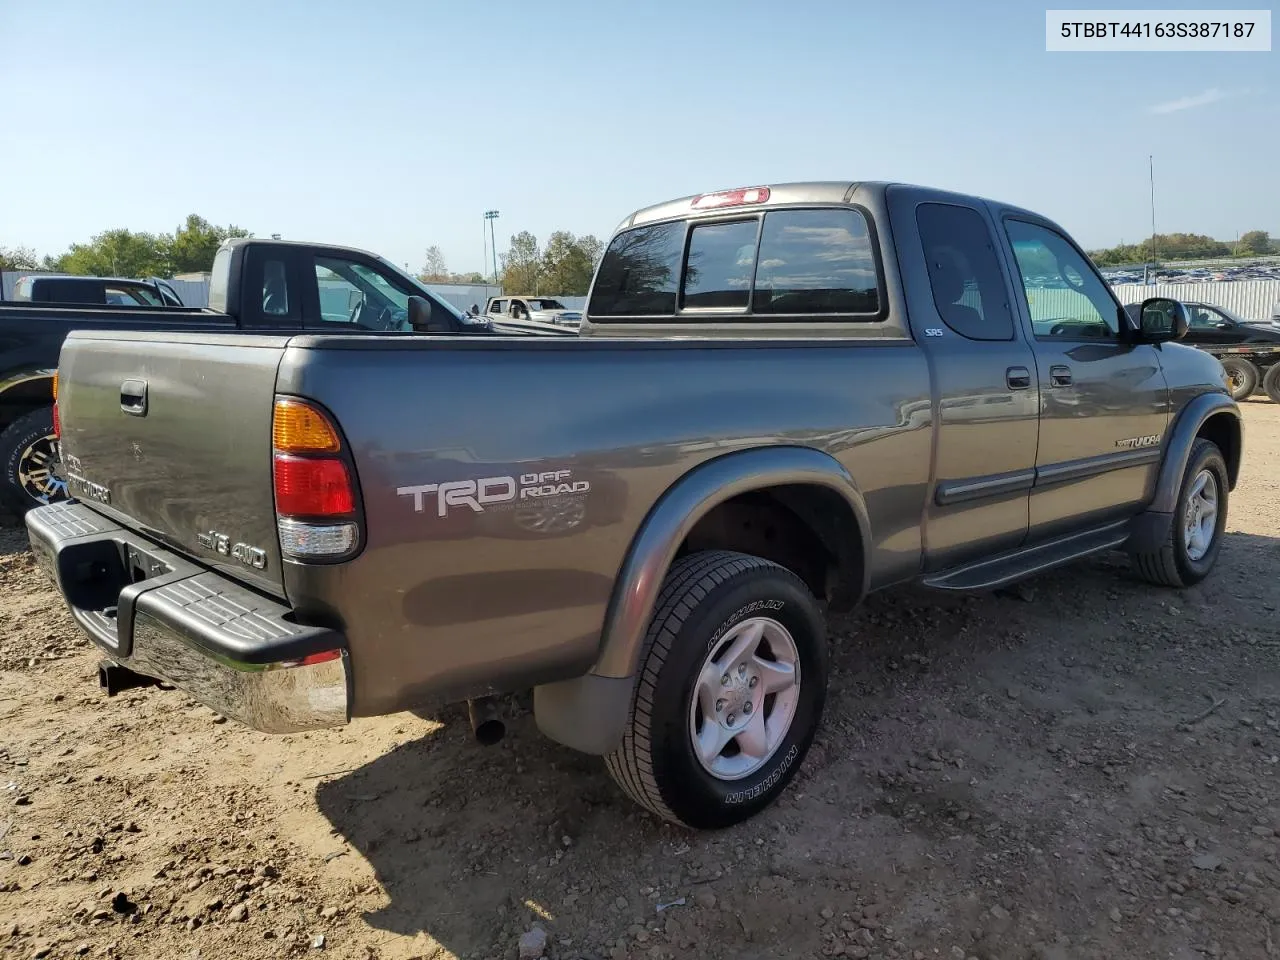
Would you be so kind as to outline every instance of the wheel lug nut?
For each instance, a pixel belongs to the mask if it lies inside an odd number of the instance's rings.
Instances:
[[[728,674],[724,674],[721,679],[722,686],[726,686],[729,685],[730,681]]]
[[[727,721],[727,725],[731,726],[735,723],[736,717],[734,714],[729,714]]]
[[[726,701],[723,699],[718,699],[716,703],[716,712],[722,712],[726,705]]]
[[[744,704],[743,709],[743,713],[747,715],[751,714],[753,708],[753,704],[749,701]]]
[[[741,676],[745,675],[746,671],[745,665],[740,664],[738,667],[738,675]]]
[[[749,687],[754,689],[758,684],[759,678],[754,676],[749,679]]]

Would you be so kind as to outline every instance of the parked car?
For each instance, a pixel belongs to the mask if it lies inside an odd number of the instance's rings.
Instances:
[[[62,347],[58,402],[72,501],[35,508],[25,516],[34,552],[103,656],[99,679],[110,691],[162,680],[259,731],[290,732],[465,699],[478,737],[491,742],[502,730],[493,695],[532,687],[536,724],[555,741],[604,757],[620,788],[654,814],[701,829],[735,824],[772,804],[798,770],[821,722],[830,664],[823,618],[876,590],[912,580],[945,592],[990,589],[1107,549],[1127,550],[1137,576],[1164,587],[1189,587],[1210,575],[1243,456],[1240,417],[1214,357],[1176,342],[1187,332],[1183,305],[1152,298],[1132,321],[1079,246],[1057,224],[1031,211],[975,197],[900,184],[798,183],[718,192],[661,203],[629,215],[607,245],[578,335],[556,338],[376,337],[266,332],[251,339],[209,332],[75,331]],[[584,523],[557,537],[523,536],[521,510],[577,500],[617,522]],[[1074,299],[1036,295],[1049,281],[1076,291]],[[1073,302],[1067,317],[1041,315],[1056,300]]]
[[[1188,331],[1184,341],[1217,357],[1222,363],[1233,399],[1240,400],[1261,391],[1275,402],[1280,403],[1280,326],[1267,321],[1249,321],[1225,307],[1194,301],[1182,301],[1188,316]],[[1140,305],[1127,305],[1131,320],[1137,316]]]
[[[72,329],[102,329],[114,333],[133,328],[249,333],[359,330],[373,334],[409,331],[408,302],[415,297],[423,299],[426,328],[446,333],[488,333],[493,329],[488,319],[468,317],[432,294],[389,262],[368,252],[340,246],[239,238],[222,244],[215,258],[209,309],[171,306],[163,282],[76,277],[28,277],[17,280],[18,300],[0,303],[0,505],[19,515],[33,506],[66,498],[65,480],[58,473],[59,445],[53,411],[55,375],[60,346]]]
[[[133,307],[183,307],[181,299],[171,285],[159,278],[137,279],[68,275],[44,274],[19,277],[14,284],[12,302],[99,305]]]
[[[485,315],[497,319],[503,318],[577,327],[583,317],[580,311],[569,310],[559,301],[551,298],[523,296],[492,297],[486,302]]]

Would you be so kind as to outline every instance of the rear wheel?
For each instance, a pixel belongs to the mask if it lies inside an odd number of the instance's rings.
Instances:
[[[35,506],[66,499],[66,483],[55,472],[59,457],[59,441],[54,432],[51,408],[41,408],[21,416],[0,434],[0,503],[19,517]]]
[[[1227,358],[1220,361],[1226,373],[1229,391],[1233,399],[1238,401],[1249,397],[1257,387],[1261,376],[1258,367],[1249,360],[1240,358]]]
[[[1280,403],[1280,362],[1277,362],[1268,368],[1263,379],[1263,388],[1266,394],[1273,402]]]
[[[665,580],[645,642],[628,724],[621,746],[605,760],[612,777],[632,799],[663,818],[695,828],[721,828],[746,820],[771,804],[782,793],[802,763],[819,724],[825,700],[828,666],[824,624],[817,602],[801,580],[787,569],[761,558],[728,551],[706,551],[692,554],[673,565]]]
[[[1168,540],[1156,550],[1133,554],[1134,566],[1139,575],[1148,581],[1165,586],[1184,587],[1198,583],[1209,574],[1218,556],[1227,515],[1228,497],[1228,480],[1226,464],[1218,447],[1211,441],[1201,438],[1195,441],[1184,473]]]

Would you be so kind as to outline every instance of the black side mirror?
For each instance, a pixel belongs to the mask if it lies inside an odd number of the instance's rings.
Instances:
[[[432,330],[431,322],[432,314],[431,302],[422,296],[413,295],[408,298],[408,320],[413,330],[419,332],[428,332]]]
[[[1188,329],[1188,319],[1185,306],[1179,301],[1168,298],[1150,298],[1142,302],[1140,313],[1140,330],[1142,342],[1157,343],[1183,339]]]

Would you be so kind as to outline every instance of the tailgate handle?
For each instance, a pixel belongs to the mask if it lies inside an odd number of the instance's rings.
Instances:
[[[122,383],[120,389],[120,406],[122,411],[128,414],[136,416],[145,416],[147,409],[148,390],[146,381],[139,379],[129,379]]]

